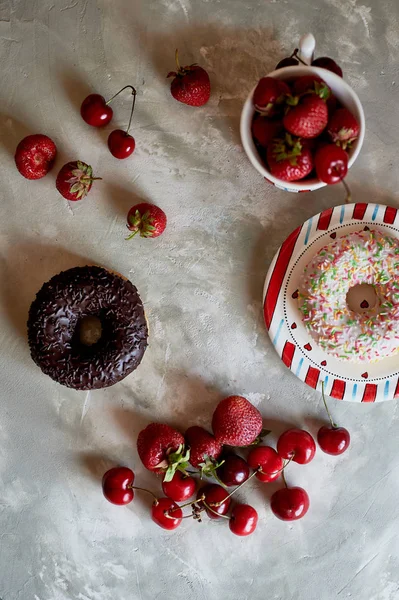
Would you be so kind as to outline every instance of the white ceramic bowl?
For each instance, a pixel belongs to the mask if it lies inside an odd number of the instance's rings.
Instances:
[[[363,108],[356,93],[343,79],[334,73],[322,68],[302,65],[285,67],[271,72],[267,76],[283,80],[291,80],[306,75],[316,75],[323,79],[330,88],[337,99],[354,114],[360,126],[359,136],[350,149],[348,167],[352,166],[360,151],[363,143],[365,132],[365,121]],[[252,99],[256,85],[249,95],[244,105],[241,116],[240,129],[241,138],[244,149],[253,166],[271,183],[277,187],[286,191],[297,192],[312,191],[324,187],[325,183],[316,178],[293,182],[286,182],[273,176],[262,161],[258,153],[252,137],[251,126],[255,111]]]

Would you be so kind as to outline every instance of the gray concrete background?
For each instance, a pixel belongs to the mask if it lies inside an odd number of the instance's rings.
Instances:
[[[374,406],[332,402],[335,419],[352,431],[351,451],[337,459],[319,453],[309,466],[291,465],[287,479],[308,489],[312,507],[304,520],[290,525],[272,518],[267,500],[278,485],[248,487],[240,496],[254,504],[261,518],[256,534],[246,540],[232,536],[224,522],[198,524],[188,520],[172,535],[156,527],[149,518],[149,501],[141,496],[125,509],[111,506],[102,497],[99,478],[108,466],[121,463],[134,467],[138,482],[159,491],[160,483],[140,467],[135,448],[136,433],[151,420],[159,419],[184,428],[195,423],[208,426],[215,402],[229,393],[241,393],[258,405],[275,436],[290,423],[316,431],[324,414],[319,394],[306,387],[283,366],[271,346],[261,318],[261,291],[272,255],[291,230],[322,209],[342,203],[344,193],[340,186],[298,196],[269,187],[250,165],[239,143],[238,128],[241,106],[251,86],[293,48],[302,32],[314,32],[319,55],[332,55],[342,66],[346,79],[358,92],[366,111],[367,131],[363,152],[348,177],[355,201],[375,201],[397,206],[399,5],[396,1],[326,0],[190,0],[4,0],[0,5],[1,107],[0,267],[2,279],[0,309],[2,408],[0,415],[0,599],[5,600],[306,600],[396,600],[399,596],[397,404],[391,401]],[[99,263],[130,277],[141,293],[151,326],[150,346],[138,371],[115,387],[88,395],[63,388],[41,374],[29,357],[25,329],[28,306],[43,282],[62,269],[89,262]],[[41,131],[53,137],[61,151],[57,166],[77,158],[87,161],[104,180],[96,183],[88,199],[69,208],[54,188],[55,172],[38,182],[26,182],[15,170],[12,157],[17,142],[28,133]],[[92,130],[79,119],[79,103],[92,90],[108,97],[129,82],[139,89],[133,131],[138,148],[131,159],[118,162],[107,152],[106,137],[112,128],[126,124],[130,108],[128,96],[115,103],[115,119],[105,131]],[[165,75],[172,68],[175,47],[179,47],[182,63],[197,61],[210,71],[213,97],[203,109],[189,109],[171,99]],[[168,214],[169,228],[159,240],[124,241],[126,211],[138,198],[157,202]]]

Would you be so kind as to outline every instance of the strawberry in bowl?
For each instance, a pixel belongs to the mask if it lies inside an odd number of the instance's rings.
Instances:
[[[296,65],[290,61],[289,66],[280,67],[259,81],[247,98],[242,111],[240,129],[242,143],[249,160],[267,181],[280,188],[291,192],[311,191],[342,180],[341,175],[347,172],[358,156],[364,139],[365,125],[363,108],[355,92],[338,73],[338,65],[333,61],[314,61],[315,66],[311,65],[315,44],[313,36],[309,34],[302,39],[300,46],[300,55],[305,64],[300,64],[295,56]],[[335,144],[344,150],[339,169],[335,167],[335,153],[330,151],[331,165],[326,165],[333,176],[321,178],[315,167],[317,153],[325,144]],[[330,69],[330,62],[336,66]]]

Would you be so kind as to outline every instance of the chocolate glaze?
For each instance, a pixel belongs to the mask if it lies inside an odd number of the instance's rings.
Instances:
[[[32,358],[42,371],[56,381],[66,386],[81,390],[97,389],[112,385],[123,379],[139,365],[147,346],[148,330],[142,303],[134,284],[100,267],[94,266],[72,268],[58,274],[42,286],[30,308],[28,322],[28,338]],[[82,344],[79,339],[79,320],[88,316],[97,316],[102,322],[102,336],[97,343],[89,347]]]

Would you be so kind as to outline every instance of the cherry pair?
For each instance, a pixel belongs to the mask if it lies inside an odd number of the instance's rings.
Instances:
[[[233,509],[230,517],[225,517],[230,505],[230,497],[236,490],[229,494],[225,489],[218,485],[212,484],[207,485],[198,491],[197,499],[181,506],[177,505],[175,501],[169,497],[157,498],[151,491],[133,485],[135,476],[131,469],[124,467],[115,467],[105,473],[102,480],[103,494],[109,502],[119,505],[126,505],[134,499],[134,489],[150,493],[154,499],[151,511],[152,520],[161,527],[168,530],[175,530],[181,523],[183,518],[191,517],[200,520],[200,513],[205,510],[210,518],[215,519],[223,517],[229,519],[229,526],[231,531],[238,536],[248,536],[255,530],[258,520],[258,514],[254,508],[246,504],[237,504]],[[189,484],[182,484],[185,477],[181,472],[177,471],[171,482],[163,482],[163,489],[165,493],[169,492],[182,499],[190,498],[195,490],[195,479],[187,477]],[[192,514],[183,517],[182,507],[192,506]]]
[[[112,131],[108,138],[108,146],[111,153],[115,158],[124,159],[131,155],[135,148],[135,139],[129,134],[136,100],[136,91],[133,86],[127,85],[119,91],[107,101],[104,97],[98,94],[91,94],[85,98],[81,106],[81,116],[85,122],[94,127],[104,127],[110,122],[113,116],[113,111],[110,104],[120,93],[126,89],[131,89],[133,98],[131,113],[126,131],[119,129]]]

